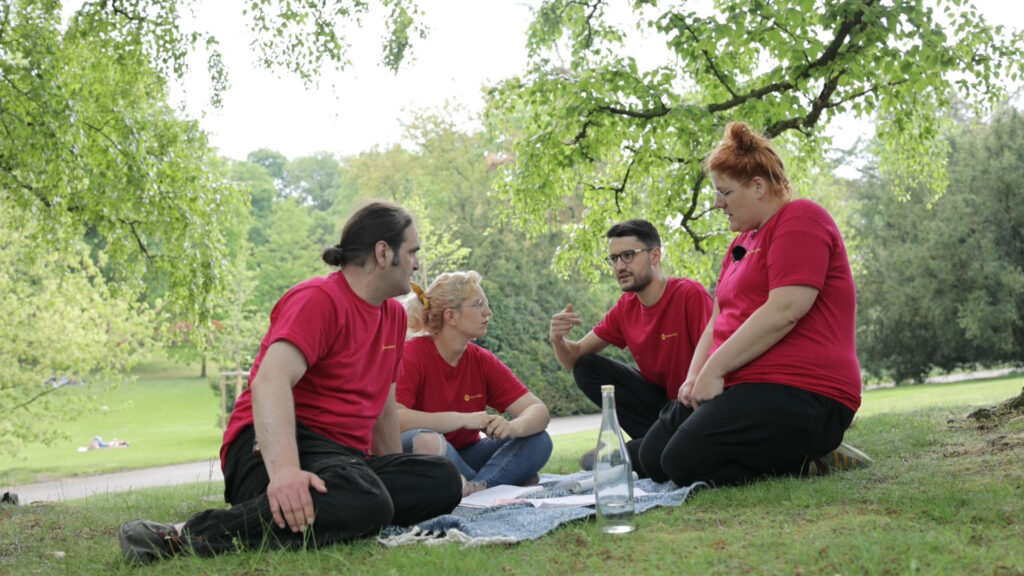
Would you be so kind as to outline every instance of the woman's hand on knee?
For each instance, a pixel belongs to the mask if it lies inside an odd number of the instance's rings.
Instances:
[[[678,391],[677,398],[685,407],[693,408],[692,403],[692,390],[694,383],[694,379],[687,379],[680,387]]]
[[[722,393],[724,389],[724,378],[720,376],[706,376],[703,372],[695,381],[691,389],[689,397],[690,403],[688,406],[696,410],[701,405],[713,399]]]

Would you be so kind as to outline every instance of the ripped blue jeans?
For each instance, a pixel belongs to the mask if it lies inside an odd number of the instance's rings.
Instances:
[[[467,480],[483,483],[488,487],[506,484],[521,485],[540,471],[547,462],[552,452],[552,441],[546,430],[530,436],[519,438],[498,439],[483,437],[477,442],[460,450],[455,449],[442,435],[438,434],[444,443],[444,456],[455,463],[460,472]],[[402,444],[404,453],[413,453],[413,440],[420,434],[437,434],[430,429],[413,429],[402,433]]]

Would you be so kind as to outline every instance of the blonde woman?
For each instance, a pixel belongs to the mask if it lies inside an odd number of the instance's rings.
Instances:
[[[407,453],[444,455],[455,463],[465,479],[464,494],[503,484],[523,485],[533,482],[551,454],[552,442],[546,431],[550,418],[548,409],[494,354],[471,341],[485,336],[493,313],[480,285],[481,277],[474,271],[441,274],[424,293],[421,289],[406,302],[410,331],[416,335],[406,342],[402,371],[396,390],[403,448]],[[510,419],[486,412],[488,407],[509,415]]]

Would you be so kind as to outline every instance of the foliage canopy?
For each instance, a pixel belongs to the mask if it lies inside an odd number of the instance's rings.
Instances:
[[[600,235],[610,222],[640,216],[661,224],[667,243],[679,249],[667,256],[680,269],[707,280],[727,242],[722,220],[714,214],[701,159],[715,146],[727,121],[741,120],[777,141],[801,196],[814,172],[825,166],[829,140],[823,129],[841,114],[874,118],[885,169],[899,176],[898,185],[944,188],[942,118],[955,95],[982,109],[1003,101],[1006,80],[1020,80],[1024,49],[1021,33],[988,24],[973,6],[959,0],[887,3],[874,0],[801,0],[783,3],[718,0],[711,12],[699,12],[686,3],[639,0],[629,2],[629,15],[616,15],[617,5],[605,0],[546,0],[529,32],[530,68],[523,76],[505,81],[490,94],[491,125],[497,130],[516,125],[519,131],[506,130],[509,159],[499,191],[511,207],[512,219],[536,234],[550,226],[563,226],[568,234],[555,262],[563,274],[576,269],[596,275]],[[657,65],[645,66],[638,55],[625,49],[626,41],[639,33],[656,39],[662,51]],[[585,207],[564,224],[566,203]]]
[[[934,369],[948,370],[1024,362],[1024,220],[1024,205],[1017,184],[1024,175],[1024,115],[1010,108],[998,114],[991,124],[979,125],[963,122],[948,137],[950,186],[946,194],[935,200],[921,193],[905,200],[897,199],[890,181],[874,173],[853,185],[861,239],[857,255],[863,271],[858,275],[858,337],[863,369],[873,375],[903,381],[921,381]]]

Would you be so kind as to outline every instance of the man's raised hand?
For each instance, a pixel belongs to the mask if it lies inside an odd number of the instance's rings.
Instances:
[[[550,339],[554,342],[562,339],[571,331],[573,327],[582,323],[578,314],[573,311],[573,304],[569,303],[566,308],[552,316],[550,331]]]

